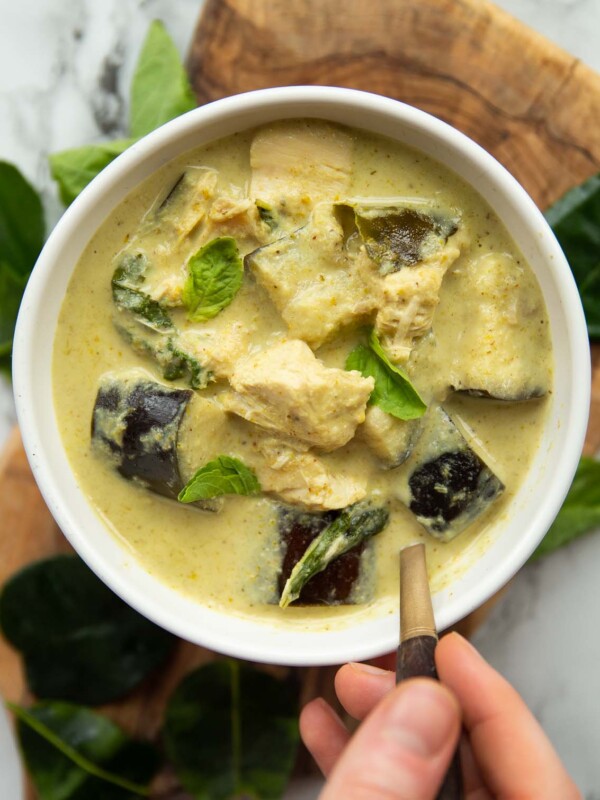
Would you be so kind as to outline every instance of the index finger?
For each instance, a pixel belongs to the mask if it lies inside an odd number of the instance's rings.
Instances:
[[[468,731],[475,758],[486,785],[493,794],[506,800],[528,797],[539,797],[545,800],[580,800],[581,795],[563,766],[546,735],[515,689],[481,657],[469,643],[455,632],[442,638],[436,649],[436,663],[440,679],[456,696],[462,708],[464,723]]]

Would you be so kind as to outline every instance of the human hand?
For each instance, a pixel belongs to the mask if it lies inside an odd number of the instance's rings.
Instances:
[[[436,649],[436,664],[441,683],[422,678],[409,680],[396,686],[393,672],[362,664],[347,664],[338,671],[335,683],[339,700],[350,715],[363,722],[352,738],[334,711],[321,698],[311,702],[301,711],[300,726],[302,738],[328,780],[319,800],[434,800],[459,738],[462,724],[465,730],[460,747],[466,800],[580,800],[581,796],[540,726],[512,686],[488,664],[464,638],[454,632],[442,638]]]

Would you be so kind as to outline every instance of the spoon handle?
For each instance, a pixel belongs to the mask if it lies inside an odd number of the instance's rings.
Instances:
[[[425,548],[421,543],[402,550],[400,556],[400,605],[401,627],[400,644],[397,651],[396,672],[396,682],[416,677],[426,677],[438,680],[434,654],[438,639],[434,619],[428,582],[425,558]],[[455,752],[437,796],[435,800],[463,800],[462,774],[458,748]]]
[[[396,679],[397,683],[408,678],[423,677],[438,679],[434,658],[434,653],[437,642],[437,636],[423,635],[410,638],[400,644],[397,654]],[[458,748],[454,754],[443,782],[435,800],[462,800],[464,796],[462,782],[462,775]]]

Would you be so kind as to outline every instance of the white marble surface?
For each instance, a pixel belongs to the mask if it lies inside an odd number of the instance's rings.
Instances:
[[[186,51],[202,0],[31,0],[0,0],[0,158],[15,162],[42,192],[50,226],[59,217],[60,207],[48,173],[47,154],[59,149],[126,133],[127,108],[125,100],[135,60],[149,21],[157,17],[164,20],[182,53]],[[600,800],[600,638],[596,631],[600,614],[600,536],[590,536],[522,572],[476,638],[477,647],[517,686],[548,732],[587,800]],[[600,0],[500,0],[500,5],[600,71]],[[10,389],[0,378],[0,445],[15,420]],[[315,787],[302,794],[307,798],[317,796]]]

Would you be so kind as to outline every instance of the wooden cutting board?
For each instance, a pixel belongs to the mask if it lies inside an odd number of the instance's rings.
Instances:
[[[187,65],[200,103],[256,88],[294,84],[320,84],[346,86],[384,94],[415,105],[455,125],[490,151],[518,178],[542,208],[573,186],[600,169],[600,76],[485,0],[286,0],[207,0],[193,39]],[[50,516],[35,485],[16,431],[0,462],[0,583],[27,562],[70,548]],[[206,650],[182,643],[164,674],[145,683],[130,699],[107,708],[108,713],[132,732],[147,736],[158,731],[164,703],[183,673],[212,656]],[[19,657],[0,639],[0,694],[19,703],[28,701]],[[591,421],[585,451],[596,452],[600,446],[600,350],[595,349]],[[321,693],[332,697],[332,670],[302,670],[304,700]],[[462,630],[469,634],[485,615],[485,607],[463,622]],[[306,758],[298,765],[301,771],[309,768]]]

